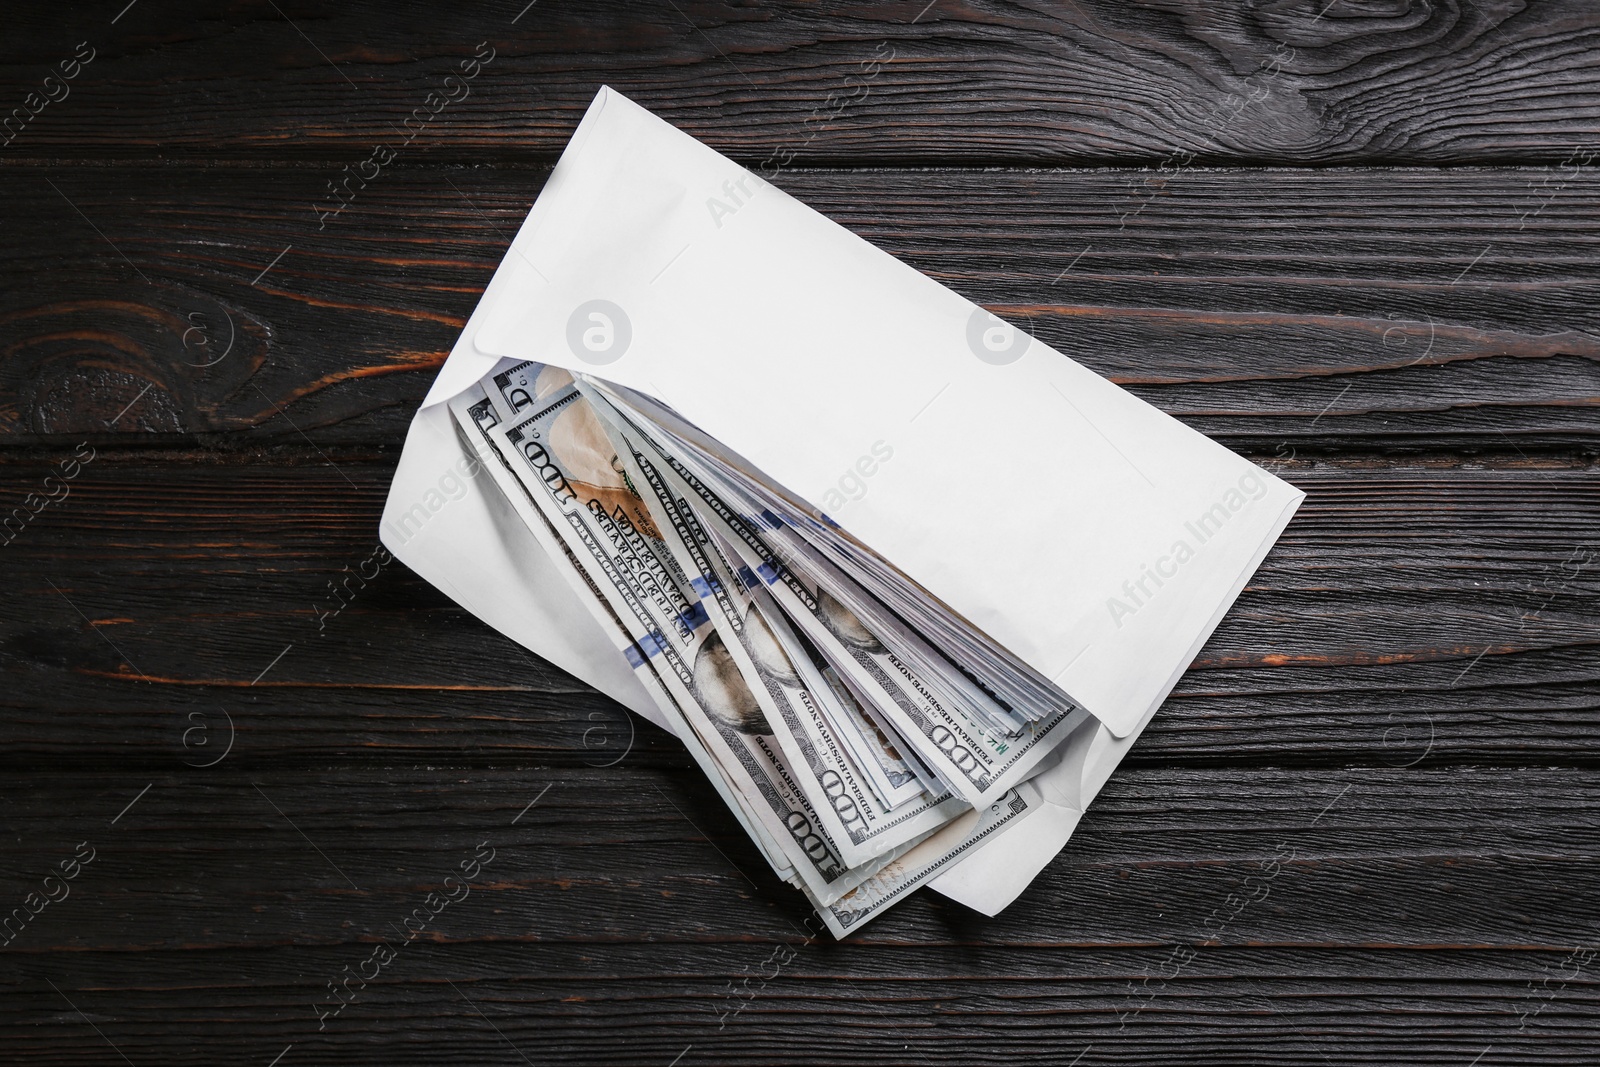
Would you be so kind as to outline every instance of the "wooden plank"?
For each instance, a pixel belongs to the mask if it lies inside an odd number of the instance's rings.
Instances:
[[[192,0],[88,17],[38,4],[14,18],[0,75],[0,101],[20,111],[7,152],[44,157],[336,159],[353,166],[382,143],[411,158],[553,161],[598,87],[608,83],[695,135],[744,161],[805,164],[1079,164],[1143,162],[1428,163],[1559,161],[1600,132],[1600,98],[1595,78],[1600,22],[1586,0],[1427,5],[1362,5],[1314,0],[1238,9],[1172,0],[1081,0],[1069,5],[926,2],[743,5],[722,0],[592,2],[445,11],[374,3],[215,6]],[[64,85],[44,81],[77,53],[94,58]],[[469,82],[449,81],[475,56],[492,57]]]
[[[0,138],[0,582],[0,944],[0,1059],[34,1064],[633,1063],[1544,1064],[1587,1062],[1600,1024],[1593,946],[1600,826],[1593,783],[1600,697],[1600,324],[1596,318],[1600,15],[1584,0],[1418,5],[1309,0],[1228,9],[1181,0],[773,5],[622,0],[439,11],[374,4],[116,4],[89,13],[32,5],[7,13]],[[925,891],[849,942],[810,938],[801,897],[775,879],[677,741],[495,634],[395,562],[340,607],[329,586],[371,560],[378,516],[408,419],[598,85],[616,87],[902,258],[1307,489],[1309,501],[1061,855],[1012,909],[991,920]],[[383,143],[399,155],[336,217],[319,218],[328,189]],[[495,857],[414,941],[402,925],[483,847]],[[331,989],[386,940],[402,949],[350,1006],[329,1017]],[[25,124],[13,112],[83,40],[96,57]],[[404,127],[465,57],[493,46],[467,97]],[[96,850],[65,898],[29,917],[45,879],[80,847]],[[22,503],[92,448],[95,456],[36,517]]]
[[[1,600],[0,760],[131,758],[169,763],[206,763],[235,724],[239,750],[254,759],[392,758],[394,753],[492,759],[533,755],[575,767],[609,760],[634,733],[617,707],[475,621],[398,564],[369,565],[393,460],[380,454],[302,449],[264,454],[102,452],[69,483],[70,496],[41,510],[0,549],[0,574],[14,595]],[[1138,747],[1134,758],[1162,763],[1358,762],[1397,766],[1421,759],[1586,764],[1596,741],[1600,583],[1600,470],[1592,463],[1407,462],[1350,459],[1278,465],[1309,499]],[[61,468],[57,455],[0,454],[8,509]],[[683,757],[671,739],[641,725],[633,759],[677,765]],[[363,572],[370,576],[336,597],[329,584]]]
[[[1600,246],[1600,180],[1590,171],[1548,170],[1190,171],[1154,185],[1135,172],[790,172],[778,184],[922,270],[1032,330],[1038,337],[1213,436],[1282,457],[1329,448],[1593,449],[1600,426],[1600,326],[1593,258]],[[16,167],[0,220],[10,239],[0,266],[0,315],[9,339],[0,375],[0,439],[106,440],[120,432],[180,445],[219,439],[395,445],[544,178],[542,169],[429,169],[389,172],[321,231],[313,208],[327,168],[117,166]]]
[[[775,882],[693,769],[554,770],[541,765],[395,764],[373,772],[227,762],[201,772],[125,768],[12,775],[3,786],[10,846],[0,892],[19,903],[61,859],[95,850],[64,899],[46,906],[6,947],[0,1034],[29,1063],[105,1062],[108,1039],[134,1062],[267,1062],[290,1044],[299,1062],[392,1057],[397,1040],[439,1062],[546,1062],[666,1062],[692,1044],[697,1062],[751,1062],[785,1048],[784,1062],[830,1063],[883,1052],[889,1062],[994,1062],[1001,1057],[1072,1058],[1090,1044],[1106,1062],[1228,1062],[1333,1056],[1336,1062],[1388,1062],[1405,1048],[1421,1063],[1458,1063],[1490,1045],[1527,1063],[1562,1063],[1562,1044],[1596,1025],[1588,964],[1597,834],[1589,770],[1521,768],[1131,769],[1117,777],[1068,849],[1014,907],[991,921],[924,891],[848,942],[806,938],[798,895]],[[331,983],[359,973],[383,941],[396,957],[319,1030]],[[414,939],[404,924],[432,891],[455,895]],[[493,850],[466,894],[443,878]]]
[[[265,1065],[289,1048],[278,1067],[336,1062],[388,1065],[403,1057],[444,1064],[592,1064],[749,1063],[844,1064],[870,1059],[892,1065],[1028,1063],[1149,1064],[1415,1064],[1460,1067],[1489,1048],[1504,1061],[1535,1066],[1579,1063],[1596,1022],[1589,973],[1564,981],[1577,965],[1569,948],[1531,952],[1467,952],[1447,963],[1438,951],[1307,950],[1296,958],[1262,949],[1207,949],[1180,977],[1161,985],[1156,1003],[1130,1018],[1146,972],[1156,985],[1167,951],[1003,950],[975,944],[934,951],[875,945],[870,962],[845,971],[838,950],[805,945],[779,949],[760,945],[680,946],[629,967],[611,962],[624,953],[525,945],[422,948],[386,973],[319,1034],[314,1009],[325,982],[355,971],[367,956],[363,948],[150,955],[87,952],[17,965],[24,979],[8,991],[6,1039],[21,1060],[54,1065],[120,1063],[105,1037],[139,1063],[208,1064],[223,1059]],[[89,1013],[105,1039],[66,1007],[68,998]]]
[[[6,784],[7,823],[14,836],[0,890],[14,904],[75,854],[82,869],[61,905],[15,921],[6,951],[169,950],[358,944],[394,932],[419,898],[437,889],[478,855],[485,900],[453,911],[442,942],[555,943],[775,942],[807,939],[805,898],[777,880],[695,766],[585,768],[507,761],[490,768],[454,760],[333,766],[264,765],[242,752],[206,769],[137,766],[21,772]],[[1115,950],[1179,943],[1543,950],[1592,938],[1589,901],[1600,886],[1600,829],[1590,767],[1128,767],[1119,772],[1062,855],[1014,907],[991,920],[932,895],[898,907],[847,944],[983,944]],[[1236,915],[1204,920],[1228,895],[1265,884]]]

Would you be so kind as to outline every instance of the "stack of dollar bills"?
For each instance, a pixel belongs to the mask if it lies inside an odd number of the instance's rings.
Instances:
[[[774,870],[808,896],[833,934],[847,935],[923,886],[990,916],[1010,906],[1061,848],[1288,523],[1305,494],[835,223],[614,91],[602,88],[573,135],[412,421],[379,529],[390,552],[490,626],[681,739]]]
[[[1036,684],[979,632],[920,597],[884,562],[818,513],[803,508],[661,404],[640,394],[556,367],[526,361],[484,379],[449,401],[458,433],[627,659],[677,733],[777,873],[805,893],[834,935],[841,936],[893,905],[1038,803],[1029,775],[1086,715],[1069,698]]]

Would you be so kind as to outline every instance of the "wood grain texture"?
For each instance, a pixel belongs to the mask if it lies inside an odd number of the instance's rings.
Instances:
[[[486,759],[537,753],[579,764],[605,762],[633,733],[611,704],[489,630],[395,563],[336,597],[330,585],[366,569],[393,466],[381,457],[303,450],[291,456],[100,455],[77,476],[66,499],[45,509],[0,549],[0,576],[17,595],[0,602],[0,760],[28,767],[36,757],[137,759],[164,766],[207,762],[234,721],[240,751],[258,759],[362,758],[400,752],[446,759],[469,751]],[[1309,493],[1305,504],[1132,757],[1165,763],[1466,761],[1595,764],[1600,693],[1600,466],[1521,462],[1504,466],[1296,461],[1278,470]],[[14,456],[0,465],[7,485],[41,485],[60,461]],[[676,749],[668,738],[640,729],[652,759]]]
[[[893,0],[889,3],[748,4],[711,0],[545,3],[445,8],[429,4],[243,2],[225,6],[190,1],[142,5],[110,24],[118,5],[68,18],[54,5],[30,4],[15,13],[0,78],[0,102],[20,107],[82,40],[96,52],[63,99],[42,108],[3,151],[40,157],[340,159],[353,165],[381,142],[423,159],[552,161],[599,86],[609,84],[740,161],[811,165],[1152,163],[1182,161],[1317,163],[1557,162],[1600,133],[1600,93],[1596,81],[1600,17],[1586,0],[1276,0],[1263,4],[1217,5],[1174,0],[1031,2]],[[445,82],[482,42],[495,53],[466,89]],[[403,124],[419,107],[432,114],[415,137]],[[466,92],[443,107],[430,94]]]
[[[1286,457],[1306,448],[1594,449],[1600,426],[1600,288],[1592,266],[1600,244],[1600,180],[1591,169],[1292,171],[1191,170],[1166,180],[1132,172],[795,171],[778,184],[866,238],[1196,427],[1242,448]],[[0,365],[0,440],[128,436],[186,444],[224,439],[396,444],[545,177],[544,170],[444,168],[387,172],[323,230],[313,209],[325,168],[175,167],[16,167],[0,219],[10,237],[0,268],[7,357]]]
[[[96,852],[65,900],[47,907],[8,947],[0,1021],[28,1063],[104,1062],[111,1041],[133,1062],[268,1061],[288,1044],[300,1062],[391,1062],[397,1048],[428,1062],[545,1062],[666,1063],[692,1045],[697,1063],[771,1062],[838,1065],[865,1054],[896,1063],[1066,1062],[1092,1044],[1105,1062],[1390,1062],[1455,1063],[1489,1045],[1526,1063],[1559,1063],[1561,1044],[1595,1025],[1592,982],[1572,954],[1590,938],[1597,838],[1588,773],[1557,769],[1131,770],[1117,778],[1068,852],[1005,916],[989,921],[925,892],[846,944],[806,939],[797,895],[776,883],[692,769],[552,770],[546,766],[386,765],[358,770],[265,770],[230,762],[177,776],[120,770],[12,780],[5,825],[14,838],[0,890],[16,898],[85,839]],[[359,972],[382,941],[397,957],[320,1029],[331,983]],[[486,841],[493,857],[465,897],[442,881]],[[458,896],[412,940],[403,924],[433,891]],[[148,781],[154,785],[113,827],[107,821]],[[176,1044],[174,1029],[205,1040]]]
[[[16,775],[8,790],[6,826],[12,837],[0,886],[11,909],[84,840],[94,852],[66,900],[7,930],[7,952],[48,956],[74,950],[161,952],[274,947],[292,931],[296,945],[345,945],[382,935],[382,926],[346,923],[351,908],[403,920],[408,898],[432,891],[486,840],[509,855],[471,878],[493,897],[519,881],[552,894],[542,902],[510,896],[464,915],[447,940],[534,943],[772,942],[807,938],[805,899],[778,881],[690,759],[599,768],[522,761],[372,759],[331,766],[266,765],[242,749],[210,768],[165,770],[138,765]],[[1387,766],[1376,762],[1344,768],[1129,766],[1094,804],[1095,817],[1017,907],[991,919],[923,893],[844,943],[932,948],[962,943],[1112,950],[1187,942],[1291,948],[1321,945],[1536,951],[1592,940],[1589,901],[1600,882],[1592,768]],[[1227,922],[1203,919],[1276,854],[1285,869],[1256,878],[1272,886]],[[231,882],[245,866],[252,872],[248,887]],[[96,920],[121,907],[120,924]]]
[[[17,615],[4,619],[7,707],[4,898],[18,900],[83,839],[98,851],[68,899],[47,909],[6,947],[1,1024],[31,1063],[99,1062],[105,1042],[60,1002],[71,999],[133,1062],[292,1055],[306,1062],[393,1062],[397,1050],[436,1062],[511,1063],[553,1048],[572,1063],[747,1062],[784,1048],[786,1062],[995,1063],[1111,1049],[1104,1062],[1383,1062],[1419,1046],[1418,1062],[1447,1064],[1489,1045],[1532,1064],[1595,1024],[1590,982],[1572,954],[1588,944],[1596,835],[1592,793],[1597,625],[1592,538],[1600,508],[1594,469],[1544,461],[1505,468],[1298,461],[1285,473],[1312,491],[1306,507],[1073,842],[1020,903],[993,921],[924,893],[849,943],[806,942],[802,902],[774,879],[678,745],[493,635],[395,565],[321,631],[312,610],[328,578],[367,554],[390,464],[379,456],[293,455],[101,455],[3,551]],[[328,984],[355,970],[481,840],[498,850],[492,872],[327,1026]],[[7,483],[43,478],[58,458],[11,455]],[[233,749],[207,769],[223,738],[227,710],[239,731]],[[251,505],[275,500],[270,542]],[[41,757],[75,769],[37,772]]]
[[[706,0],[512,0],[490,7],[262,0],[11,5],[0,40],[0,684],[0,1061],[44,1067],[87,1065],[695,1064],[1546,1065],[1589,1063],[1600,1034],[1594,915],[1600,835],[1600,180],[1600,12],[1587,0],[1115,0],[756,4]],[[608,83],[882,247],[1309,491],[1306,504],[1056,862],[995,920],[924,891],[845,943],[808,937],[802,898],[774,878],[677,741],[491,631],[395,562],[340,607],[330,585],[363,568],[406,424],[589,100]],[[483,843],[495,859],[413,940],[404,924]],[[382,143],[398,154],[337,217],[319,218],[328,188]],[[325,1022],[332,990],[388,939],[398,957]],[[83,846],[95,850],[64,898],[33,913],[44,877]],[[79,46],[95,55],[64,85],[46,80]],[[446,78],[489,48],[465,99]]]

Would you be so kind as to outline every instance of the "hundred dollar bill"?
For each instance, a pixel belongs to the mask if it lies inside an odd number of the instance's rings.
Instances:
[[[719,486],[745,510],[740,517],[765,540],[767,550],[804,583],[833,597],[877,643],[888,650],[896,671],[938,707],[927,721],[945,740],[941,747],[958,761],[965,759],[964,748],[983,764],[985,748],[991,756],[1005,755],[1004,766],[992,774],[1001,788],[1020,780],[1088,714],[1057,689],[1042,697],[1035,688],[1032,706],[1010,707],[984,681],[910,627],[818,548],[808,537],[743,492],[760,486],[733,476],[736,472],[717,468],[715,460],[695,452],[699,461],[712,466],[702,471],[715,490]],[[937,771],[947,771],[938,754],[921,745],[920,751]],[[895,703],[879,703],[879,707],[893,718]],[[814,533],[830,531],[808,518]],[[920,739],[915,731],[905,734],[915,747]]]
[[[490,431],[501,423],[499,413],[482,389],[475,385],[450,402],[458,437],[500,488],[503,496],[564,575],[570,586],[621,653],[634,644],[609,601],[542,515],[493,442]],[[796,869],[740,793],[727,782],[727,776],[688,726],[678,702],[667,692],[650,661],[636,662],[634,673],[736,817],[781,879],[796,879]]]
[[[778,605],[761,586],[748,587],[771,630],[812,692],[829,692],[833,699],[816,702],[835,735],[841,738],[854,756],[853,762],[863,770],[873,790],[887,808],[894,808],[924,792],[936,795],[954,790],[914,765],[876,722],[870,719],[861,702],[816,649],[814,645],[792,630]],[[716,537],[725,558],[734,559],[737,553]]]
[[[657,698],[670,724],[780,877],[829,902],[858,885],[909,845],[864,865],[838,873],[830,865],[826,880],[790,863],[787,855],[794,847],[784,848],[765,827],[771,814],[751,805],[753,799],[759,806],[763,798],[757,791],[750,791],[703,745],[677,700],[667,693],[648,658],[634,667],[649,692]],[[491,432],[499,423],[502,414],[478,386],[452,401],[452,411],[465,440],[466,427],[477,427],[480,439],[471,441],[528,527],[538,535],[542,524],[546,536],[556,541],[555,532],[533,506],[533,497],[511,471],[502,453]],[[584,598],[596,615],[621,631],[621,623],[591,576],[574,566],[580,577],[573,578],[576,588],[598,595]],[[800,841],[812,865],[822,866],[827,856],[802,825],[790,820],[783,842]],[[565,545],[554,543],[545,548],[552,558],[577,561]],[[617,639],[620,650],[635,649],[638,643],[624,636]]]
[[[766,585],[788,618],[817,646],[827,660],[894,725],[896,734],[914,747],[919,759],[974,807],[983,806],[1027,778],[1027,773],[1087,715],[1081,708],[1061,709],[1014,737],[989,729],[969,716],[901,654],[888,646],[821,583],[798,574],[769,544],[753,524],[695,469],[662,446],[671,436],[652,423],[648,430],[632,417],[628,420],[644,439],[651,441],[666,465],[664,469],[675,490],[689,499],[704,524],[734,547],[743,566]],[[842,586],[850,580],[837,571],[832,575]]]
[[[758,814],[809,889],[822,897],[835,896],[853,873],[781,755],[781,747],[758,702],[639,496],[628,484],[600,422],[563,370],[524,366],[522,377],[494,376],[503,423],[488,430],[491,439],[530,496],[614,608],[634,643],[624,651],[630,662],[650,660],[687,722]]]
[[[831,689],[810,687],[744,584],[736,578],[722,547],[705,532],[687,499],[670,488],[664,470],[665,462],[640,435],[626,431],[604,397],[588,396],[610,435],[628,478],[644,499],[662,535],[672,548],[755,695],[784,752],[785,762],[823,819],[846,864],[853,867],[932,832],[969,805],[949,792],[931,795],[920,792],[893,808],[882,804],[821,707],[837,699]]]
[[[836,937],[843,938],[938,874],[969,856],[1040,808],[1043,802],[1040,792],[1030,783],[1024,783],[981,808],[969,811],[880,869],[858,887],[831,903],[814,905],[820,917]]]
[[[870,570],[851,569],[829,552],[829,528],[807,515],[797,515],[759,483],[744,478],[668,428],[660,431],[683,448],[682,460],[750,526],[761,534],[770,550],[801,578],[825,590],[857,618],[918,678],[920,684],[947,708],[971,721],[976,728],[1007,740],[1020,737],[1031,724],[1048,718],[1053,726],[1077,707],[1064,697],[1041,703],[1037,709],[1012,707],[970,670],[961,666],[908,625],[886,603],[857,580],[872,577]]]
[[[856,554],[837,559],[834,528],[776,498],[768,487],[729,466],[697,444],[694,429],[672,417],[669,425],[649,423],[649,430],[667,444],[677,462],[687,467],[747,525],[765,538],[768,546],[798,575],[825,589],[855,615],[917,675],[920,683],[947,705],[988,731],[1006,738],[1017,738],[1029,724],[1050,717],[1054,723],[1077,707],[1060,693],[1045,699],[1034,697],[1038,707],[1014,708],[975,675],[907,626],[884,602],[857,581],[874,577],[875,556]],[[968,632],[948,624],[940,633],[959,644]],[[901,582],[888,585],[889,592],[899,595],[906,586]],[[896,603],[921,607],[915,600],[900,599]],[[852,569],[851,563],[866,563],[864,570]],[[981,654],[973,662],[989,663]],[[935,616],[942,624],[950,621],[943,616]]]
[[[746,518],[799,551],[818,553],[852,576],[879,601],[907,620],[911,631],[926,638],[941,662],[935,669],[924,663],[917,664],[930,684],[946,679],[958,686],[962,677],[1017,719],[1036,721],[1077,708],[1074,700],[986,634],[963,623],[929,593],[852,537],[823,513],[764,478],[742,458],[730,453],[655,398],[606,383],[598,383],[673,441],[679,459],[687,463],[704,462],[703,475],[714,487],[720,484],[729,503],[748,497]],[[882,626],[864,603],[856,603],[843,586],[834,592],[885,639],[893,637],[893,626]],[[980,702],[968,710],[987,720],[986,707]],[[831,583],[814,573],[810,577],[826,586]],[[1005,733],[1003,722],[996,720],[994,727]]]
[[[878,734],[886,738],[900,738],[894,726],[880,710],[877,703],[859,689],[855,680],[847,673],[834,672],[846,689],[856,697],[856,704],[864,718],[871,724]],[[942,781],[932,767],[926,764],[918,758],[913,748],[902,740],[896,746],[896,754],[915,774],[919,780],[925,783],[938,783],[938,788],[959,792],[952,786]]]

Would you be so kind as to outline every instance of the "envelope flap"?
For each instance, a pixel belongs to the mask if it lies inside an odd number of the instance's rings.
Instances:
[[[1133,729],[1214,621],[1233,584],[1298,491],[876,248],[612,91],[604,91],[584,121],[585,140],[563,154],[563,180],[546,188],[502,266],[506,297],[493,288],[467,331],[476,352],[539,361],[598,375],[660,399],[878,552],[929,593],[1072,695],[1120,737]]]

